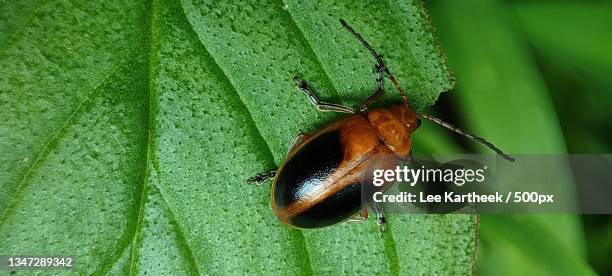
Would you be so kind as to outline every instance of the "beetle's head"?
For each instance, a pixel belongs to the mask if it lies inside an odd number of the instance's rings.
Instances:
[[[388,108],[375,109],[367,112],[366,116],[371,125],[375,128],[387,147],[389,147],[398,158],[407,159],[411,151],[411,135],[420,125],[420,120],[412,109],[402,104],[400,105],[394,105]]]

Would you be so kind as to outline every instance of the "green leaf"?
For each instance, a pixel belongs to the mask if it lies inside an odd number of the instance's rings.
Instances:
[[[450,66],[454,69],[458,80],[457,93],[460,109],[468,127],[512,153],[527,154],[560,154],[566,151],[563,136],[545,84],[530,53],[525,40],[517,30],[516,22],[501,1],[436,1],[430,8],[441,38],[442,44],[446,47]],[[508,275],[546,273],[554,275],[565,273],[580,275],[593,273],[584,260],[584,239],[577,215],[531,215],[517,216],[488,215],[482,217],[482,249],[479,253],[483,260],[479,264],[479,271],[485,275],[504,273]],[[539,246],[534,241],[533,236],[546,238],[545,245]],[[559,266],[558,261],[567,258],[566,266]]]
[[[0,255],[62,254],[76,256],[76,270],[83,274],[197,274],[244,273],[267,274],[313,273],[472,274],[476,225],[473,216],[389,216],[389,231],[382,235],[372,220],[362,225],[340,224],[323,230],[301,231],[282,226],[270,210],[269,187],[245,186],[245,178],[281,163],[289,141],[299,131],[314,132],[339,115],[319,113],[294,89],[291,78],[298,73],[326,100],[356,105],[374,91],[374,63],[365,50],[338,24],[338,18],[345,18],[381,51],[419,109],[432,104],[440,93],[453,87],[425,14],[418,1],[404,2],[394,1],[365,5],[338,1],[327,5],[273,1],[235,4],[192,1],[155,0],[151,3],[127,3],[116,1],[73,3],[65,1],[2,3],[7,12],[0,17],[3,46],[0,50],[0,114],[4,122],[1,128],[0,223]],[[387,101],[399,99],[387,86]]]

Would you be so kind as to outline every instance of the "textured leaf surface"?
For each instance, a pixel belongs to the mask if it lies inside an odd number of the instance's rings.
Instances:
[[[384,55],[419,109],[432,104],[440,92],[451,89],[451,82],[420,2],[392,1],[364,6],[352,2],[308,3],[272,1],[239,4],[157,0],[152,3],[92,2],[75,4],[62,1],[5,2],[0,20],[3,44],[0,63],[1,145],[0,206],[0,254],[64,254],[77,256],[77,272],[119,274],[215,274],[233,272],[265,274],[314,273],[470,274],[473,266],[475,223],[472,216],[390,216],[388,233],[381,234],[372,220],[362,225],[342,224],[318,231],[298,231],[279,224],[269,206],[269,188],[243,185],[246,178],[257,172],[272,168],[281,162],[289,142],[298,131],[312,132],[339,116],[317,112],[293,86],[291,78],[298,73],[325,99],[355,106],[374,90],[373,61],[337,21],[342,16],[364,34]],[[386,100],[398,100],[391,92]],[[438,145],[424,146],[434,151]]]

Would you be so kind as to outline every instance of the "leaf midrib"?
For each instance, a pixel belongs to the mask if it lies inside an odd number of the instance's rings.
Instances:
[[[151,0],[149,10],[149,53],[148,57],[149,75],[148,84],[149,92],[148,125],[148,136],[146,149],[145,168],[142,190],[139,205],[139,211],[137,215],[137,222],[132,236],[132,240],[125,244],[124,248],[117,252],[121,252],[131,245],[132,249],[130,254],[129,271],[129,275],[135,275],[137,271],[135,264],[139,256],[138,252],[139,248],[138,239],[142,237],[142,224],[144,223],[148,191],[151,180],[151,170],[155,170],[157,176],[160,175],[156,151],[155,137],[154,133],[157,113],[155,107],[155,101],[157,97],[156,89],[154,81],[155,69],[157,64],[155,57],[155,28],[156,24],[155,10],[157,7],[157,0]],[[195,275],[199,275],[198,263],[194,256],[190,245],[184,235],[180,224],[177,220],[173,210],[167,200],[161,188],[154,185],[151,188],[157,189],[164,205],[160,207],[169,213],[170,223],[174,225],[175,235],[179,243],[185,244],[184,248],[180,246],[179,250],[182,250],[190,265],[190,271]],[[102,267],[103,274],[107,274],[115,263],[120,260],[122,254],[118,254],[116,260],[112,262],[106,267]],[[127,231],[131,230],[128,227]]]
[[[155,144],[155,123],[157,119],[154,111],[154,101],[157,97],[156,90],[153,83],[154,79],[155,59],[154,40],[155,12],[151,9],[150,16],[150,47],[149,64],[150,68],[149,83],[149,92],[151,101],[149,105],[149,131],[154,133],[148,140],[147,147],[147,156],[146,160],[147,164],[145,171],[145,181],[143,181],[143,185],[137,224],[135,230],[132,241],[125,246],[132,244],[133,248],[130,258],[130,274],[134,275],[134,263],[137,258],[138,233],[141,233],[141,229],[144,218],[147,187],[149,181],[149,169],[158,170],[158,163]],[[216,67],[221,73],[224,79],[232,89],[232,97],[236,97],[241,107],[248,117],[250,125],[256,130],[256,133],[266,146],[267,155],[273,160],[273,155],[268,142],[264,139],[260,130],[257,126],[250,111],[246,106],[240,97],[234,85],[224,70],[215,60],[202,41],[198,38],[201,45],[213,62]],[[164,190],[160,187],[155,186],[163,200],[166,208],[169,212],[172,219],[178,229],[177,237],[186,245],[187,257],[198,275],[198,260],[193,255],[190,244],[182,233],[180,221],[176,220],[175,211],[167,201]],[[300,243],[302,248],[306,249],[304,238],[300,230],[297,243]],[[197,35],[188,19],[183,7],[181,6],[184,18],[192,27],[191,31],[196,37]],[[309,271],[313,271],[309,256],[307,254],[308,267]],[[152,0],[152,9],[155,9],[156,1]],[[102,269],[105,271],[109,271],[112,265]],[[153,168],[149,168],[149,161],[153,164]],[[117,260],[113,264],[122,257],[119,253]]]

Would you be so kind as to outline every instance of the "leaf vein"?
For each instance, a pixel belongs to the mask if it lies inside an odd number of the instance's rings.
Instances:
[[[130,254],[130,265],[129,274],[134,276],[134,263],[136,259],[137,249],[137,238],[141,228],[144,220],[145,205],[146,199],[145,201],[150,174],[148,173],[149,169],[149,165],[151,146],[151,137],[150,130],[148,135],[146,152],[147,152],[145,160],[145,170],[141,196],[139,204],[139,210],[136,224],[131,245],[132,243],[132,251]]]
[[[75,109],[58,128],[56,132],[48,140],[32,162],[29,168],[25,172],[23,177],[14,193],[14,195],[0,218],[0,227],[4,222],[5,224],[11,212],[15,210],[22,197],[23,192],[27,186],[33,175],[43,162],[57,146],[58,141],[64,136],[68,128],[74,124],[81,116],[91,109],[91,102],[100,95],[100,87],[105,84],[108,79],[120,68],[123,62],[119,62],[112,68],[106,76],[101,80]],[[137,48],[132,50],[132,52],[125,56],[129,58],[118,60],[129,60],[138,50]]]
[[[236,98],[240,104],[240,108],[242,108],[245,112],[248,117],[248,123],[253,126],[257,134],[259,139],[263,141],[266,146],[267,152],[271,159],[274,160],[273,157],[274,156],[270,146],[264,138],[263,134],[256,124],[250,111],[244,102],[237,90],[235,86],[228,75],[219,64],[215,59],[202,40],[195,30],[193,23],[189,20],[183,4],[181,0],[181,6],[183,13],[187,19],[191,27],[193,32],[196,33],[199,42],[203,49],[210,58],[215,66],[223,76],[224,80],[228,83],[232,90],[232,96]],[[305,240],[302,231],[298,229],[299,237],[293,241],[299,243],[299,247],[306,248]],[[306,256],[304,258],[307,263],[307,268],[310,272],[314,271],[312,265],[311,259],[309,254],[306,249],[304,252]],[[311,48],[308,49],[312,52]],[[337,94],[335,90],[333,92]]]
[[[305,35],[303,31],[294,19],[290,10],[288,10],[289,18],[291,19],[291,23],[294,25],[296,30],[298,30],[299,34],[311,55],[313,56],[315,61],[319,66],[324,74],[326,81],[332,85],[333,89],[331,92],[335,95],[333,96],[337,98],[339,97],[338,90],[331,78],[324,65]],[[278,0],[280,6],[286,6],[287,4],[282,0]],[[338,100],[342,102],[342,99],[338,99]]]
[[[198,267],[198,263],[193,254],[191,247],[186,238],[179,223],[174,214],[174,210],[171,207],[163,193],[162,189],[154,186],[158,191],[162,199],[169,214],[170,222],[176,229],[176,237],[179,243],[183,244],[185,246],[179,246],[179,248],[182,248],[183,254],[186,255],[188,262],[195,272],[193,275],[200,275]]]

